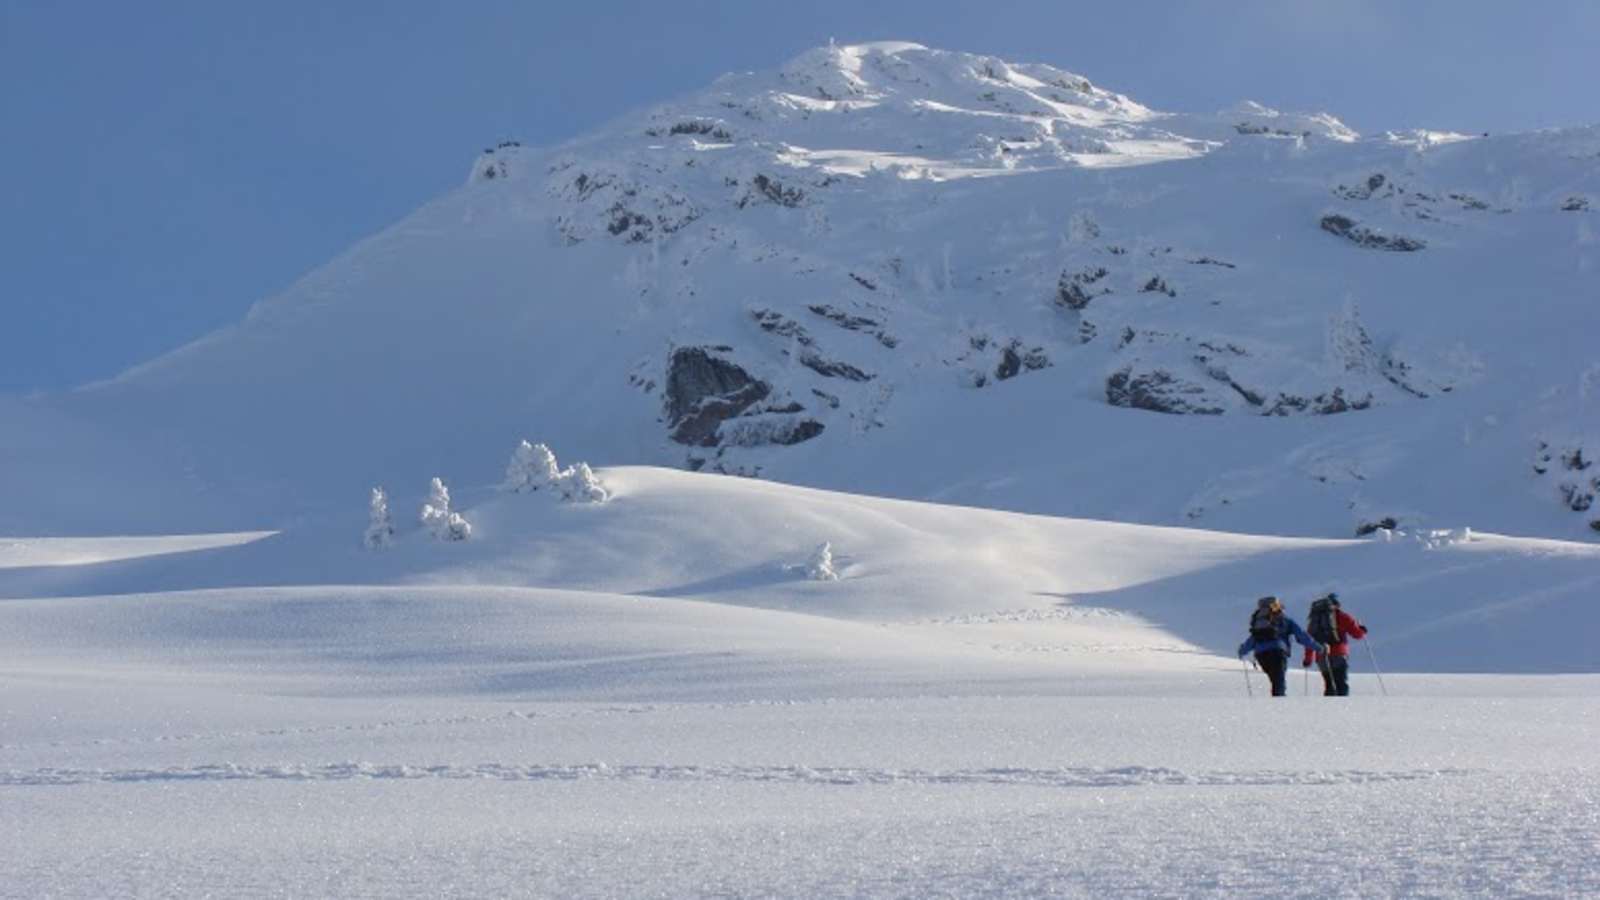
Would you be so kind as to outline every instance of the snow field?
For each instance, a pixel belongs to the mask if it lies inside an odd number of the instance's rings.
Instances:
[[[1539,621],[1589,628],[1596,551],[1585,545],[1476,535],[1424,544],[1261,537],[936,506],[653,468],[600,469],[611,498],[601,505],[467,487],[454,500],[475,525],[469,540],[444,543],[402,518],[390,547],[363,547],[364,509],[266,536],[77,541],[71,566],[51,542],[15,541],[0,585],[0,829],[0,896],[700,896],[1282,895],[1312,884],[1334,896],[1583,893],[1599,889],[1600,771],[1592,760],[1600,687],[1595,675],[1420,675],[1431,668],[1555,671],[1589,651],[1533,641]],[[1358,648],[1349,701],[1303,696],[1305,675],[1290,671],[1291,698],[1268,700],[1263,679],[1230,657],[1255,594],[1272,589],[1292,601],[1333,587],[1375,628],[1388,697]],[[812,581],[805,566],[827,541],[838,581]]]

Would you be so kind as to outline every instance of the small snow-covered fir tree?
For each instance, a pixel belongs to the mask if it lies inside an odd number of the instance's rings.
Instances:
[[[804,569],[807,578],[819,581],[833,581],[839,579],[839,575],[834,566],[831,544],[823,541],[816,549]]]
[[[561,473],[561,487],[565,499],[578,502],[602,503],[609,499],[609,493],[588,465],[582,461]]]
[[[420,520],[438,540],[461,541],[471,536],[472,527],[462,516],[451,511],[449,491],[440,478],[434,477],[430,485],[430,496],[421,509]]]
[[[391,544],[394,532],[390,519],[386,492],[380,486],[372,489],[369,504],[369,523],[364,536],[364,544],[369,549],[379,549],[387,547]]]
[[[1338,314],[1330,318],[1325,338],[1325,352],[1329,365],[1334,371],[1351,372],[1370,372],[1376,369],[1377,352],[1372,340],[1361,321],[1358,307],[1353,300],[1347,298]]]
[[[524,439],[516,449],[507,465],[505,479],[500,489],[507,492],[530,492],[556,485],[561,476],[554,453],[544,443],[532,444]]]
[[[508,464],[501,490],[509,492],[533,492],[545,488],[568,502],[602,503],[609,499],[610,493],[588,465],[582,461],[565,469],[561,469],[554,454],[546,444],[531,444],[527,441],[522,441]]]

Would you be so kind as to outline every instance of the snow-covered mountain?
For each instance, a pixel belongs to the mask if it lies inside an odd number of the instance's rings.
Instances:
[[[61,395],[0,399],[0,895],[33,896],[855,896],[1276,895],[1304,883],[1360,895],[1600,893],[1600,790],[1599,611],[1600,539],[1597,298],[1600,127],[1515,136],[1357,135],[1333,117],[1243,105],[1215,115],[1163,114],[1058,69],[899,44],[815,49],[774,72],[735,76],[555,149],[499,144],[476,159],[466,183],[255,307],[245,321],[113,379]],[[1326,698],[1298,645],[1279,699],[1238,652],[1258,596],[1279,595],[1296,618],[1330,590],[1364,623],[1347,697]]]
[[[1499,137],[1420,132],[1361,137],[1331,115],[1284,113],[1249,103],[1213,115],[1162,113],[1064,70],[898,43],[815,48],[773,71],[736,75],[556,148],[495,145],[474,161],[466,183],[256,306],[245,321],[99,385],[0,405],[4,528],[31,533],[91,528],[254,528],[327,513],[356,517],[372,484],[403,491],[442,474],[470,493],[494,483],[517,440],[530,437],[597,464],[643,463],[739,473],[834,489],[1053,514],[1319,536],[1347,536],[1364,524],[1466,527],[1569,538],[1600,536],[1600,468],[1600,346],[1600,126]]]

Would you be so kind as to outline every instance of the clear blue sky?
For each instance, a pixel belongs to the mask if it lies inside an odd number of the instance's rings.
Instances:
[[[686,0],[552,4],[487,0],[464,3],[148,2],[0,1],[0,393],[63,387],[106,376],[240,318],[250,304],[460,181],[481,145],[508,137],[535,144],[561,141],[627,111],[704,85],[724,71],[773,67],[811,45],[891,38],[1059,65],[1160,109],[1210,111],[1247,98],[1285,109],[1332,111],[1363,132],[1410,126],[1497,132],[1600,121],[1600,2],[1398,1],[1394,0],[1186,2],[946,2],[942,0],[783,3]]]

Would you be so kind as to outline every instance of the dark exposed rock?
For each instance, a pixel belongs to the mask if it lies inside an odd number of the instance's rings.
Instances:
[[[802,442],[821,434],[824,430],[824,424],[808,419],[799,421],[794,428],[787,433],[786,439],[781,443],[790,444]]]
[[[1449,193],[1449,198],[1456,201],[1461,204],[1464,209],[1479,211],[1488,209],[1490,204],[1470,195],[1462,193]]]
[[[840,397],[814,388],[810,391],[832,409],[838,409],[840,405]]]
[[[718,432],[718,444],[724,447],[791,446],[819,436],[826,428],[819,421],[788,416],[761,416],[750,418],[740,418],[722,423]]]
[[[1542,475],[1548,472],[1549,465],[1553,459],[1548,443],[1544,441],[1539,441],[1533,464],[1533,469],[1536,474]]]
[[[1385,379],[1403,391],[1419,399],[1427,399],[1430,394],[1412,384],[1411,377],[1412,367],[1406,362],[1391,355],[1386,355],[1382,357],[1381,372]],[[1444,390],[1449,391],[1448,386]]]
[[[670,438],[679,443],[694,446],[715,446],[718,426],[725,420],[738,415],[767,397],[772,392],[769,384],[753,377],[737,364],[712,354],[712,350],[727,348],[679,347],[672,354],[668,368],[664,396]]]
[[[1173,289],[1159,276],[1153,276],[1140,288],[1141,292],[1151,292],[1162,293],[1170,297],[1177,297],[1177,292]]]
[[[1233,269],[1237,268],[1236,264],[1213,258],[1206,256],[1202,256],[1194,259],[1188,260],[1189,263],[1197,265],[1213,265]]]
[[[825,377],[836,378],[842,378],[853,381],[863,382],[872,380],[875,376],[847,363],[841,361],[826,359],[814,353],[803,353],[799,358],[800,363]]]
[[[1594,493],[1575,483],[1563,483],[1560,487],[1562,498],[1565,505],[1574,512],[1583,512],[1589,510],[1593,504],[1595,497]]]
[[[1021,369],[1021,358],[1014,348],[1009,346],[1002,349],[1002,357],[995,371],[995,379],[1000,380],[1006,380],[1016,375]]]
[[[756,194],[777,205],[792,208],[800,206],[806,197],[804,191],[795,187],[786,186],[781,182],[764,174],[757,174],[752,178],[751,185]],[[746,206],[752,198],[748,193],[738,204],[742,208]]]
[[[815,342],[803,326],[779,312],[768,309],[751,309],[751,316],[763,331],[792,339],[802,346],[812,347]]]
[[[1565,199],[1559,207],[1561,211],[1575,212],[1582,211],[1586,211],[1590,209],[1590,202],[1587,197],[1574,195]]]
[[[1227,380],[1227,384],[1241,396],[1249,404],[1256,407],[1260,407],[1264,405],[1265,399],[1259,394],[1243,386],[1231,378]]]
[[[1104,267],[1091,267],[1076,273],[1063,272],[1058,280],[1057,304],[1074,311],[1082,311],[1094,297],[1108,293],[1110,289],[1102,288],[1096,289],[1091,287],[1110,274]]]
[[[830,305],[822,304],[815,304],[807,307],[811,312],[830,321],[847,330],[869,333],[886,348],[893,349],[898,345],[898,339],[884,331],[878,321],[867,317],[853,315]]]
[[[1022,350],[1022,343],[1018,340],[1012,340],[1009,344],[1002,348],[1000,360],[993,375],[997,381],[1008,380],[1023,371],[1033,371],[1049,367],[1051,362],[1043,347],[1036,347],[1026,350]]]
[[[1298,132],[1274,128],[1261,124],[1254,124],[1246,122],[1241,122],[1234,125],[1237,133],[1248,136],[1269,135],[1280,137],[1309,137],[1312,133],[1308,130]]]
[[[1428,245],[1422,240],[1399,235],[1386,235],[1371,229],[1346,216],[1339,214],[1329,214],[1322,217],[1319,224],[1323,230],[1343,238],[1362,247],[1397,252],[1413,252],[1423,249]]]
[[[646,130],[646,134],[652,136],[661,136],[665,134],[670,136],[689,135],[709,136],[720,142],[729,142],[733,140],[733,135],[721,124],[713,121],[699,120],[676,122],[665,130],[655,126]]]
[[[1397,190],[1382,173],[1373,173],[1360,184],[1352,186],[1340,184],[1333,189],[1333,193],[1342,198],[1350,200],[1366,200],[1376,196],[1392,196]]]
[[[1352,411],[1366,410],[1372,406],[1373,397],[1369,394],[1359,400],[1351,400],[1346,397],[1343,388],[1334,388],[1331,392],[1317,395],[1310,398],[1297,395],[1280,394],[1273,406],[1265,411],[1264,415],[1286,416],[1293,413],[1306,412],[1319,415],[1332,415]]]
[[[1590,520],[1589,525],[1591,529],[1597,532],[1600,532],[1600,519]]]
[[[622,172],[600,170],[593,172],[581,172],[560,187],[561,198],[572,205],[555,218],[557,229],[569,244],[578,244],[602,232],[632,243],[645,243],[677,232],[701,218],[701,210],[686,196],[672,189],[634,180]]]
[[[1392,531],[1398,528],[1398,521],[1392,517],[1385,517],[1375,522],[1364,522],[1358,525],[1355,534],[1359,537],[1367,536],[1375,533],[1380,530]]]
[[[1140,409],[1170,414],[1220,415],[1223,411],[1222,407],[1206,404],[1206,392],[1203,387],[1180,379],[1163,369],[1156,369],[1134,375],[1132,368],[1128,367],[1113,373],[1108,379],[1106,387],[1107,402],[1113,406]]]
[[[1583,471],[1593,465],[1593,461],[1585,458],[1583,454],[1583,449],[1581,446],[1562,453],[1561,460],[1568,470]]]

